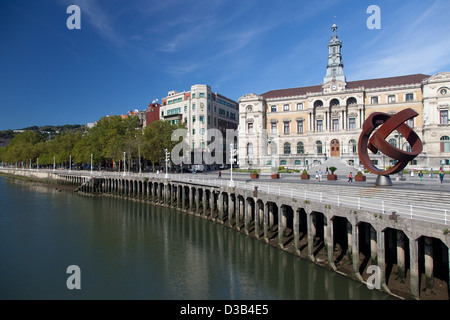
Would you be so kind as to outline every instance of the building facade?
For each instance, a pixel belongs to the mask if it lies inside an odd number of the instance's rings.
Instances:
[[[238,126],[239,119],[238,114],[239,111],[237,102],[211,90],[210,86],[202,84],[192,85],[189,91],[185,91],[181,92],[173,91],[168,92],[168,96],[163,98],[160,110],[160,118],[175,124],[184,124],[187,130],[187,135],[184,140],[189,144],[191,153],[198,152],[209,152],[208,148],[211,138],[208,134],[214,134],[219,132],[223,139],[222,145],[225,151],[229,147],[225,144],[227,131],[236,131]],[[191,158],[191,164],[203,164],[202,160],[198,161]],[[222,160],[212,167],[216,167],[224,162],[225,158]],[[232,140],[237,143],[237,133],[236,138]],[[217,129],[218,131],[210,130]]]
[[[337,35],[337,26],[333,23],[331,40],[328,45],[328,61],[326,74],[321,85],[277,90],[273,90],[262,94],[247,94],[239,99],[239,165],[243,168],[266,168],[272,166],[284,166],[301,169],[324,163],[330,157],[338,157],[351,166],[359,167],[360,163],[357,151],[357,145],[364,121],[372,112],[382,112],[394,114],[406,108],[413,108],[419,115],[408,123],[423,141],[423,152],[409,164],[410,168],[423,169],[438,168],[442,163],[449,164],[450,154],[450,125],[448,116],[450,105],[450,72],[445,72],[434,75],[416,74],[394,77],[355,81],[347,81],[344,74],[341,50],[342,44]],[[394,131],[387,139],[392,145],[406,151],[410,150],[410,146],[404,137]],[[393,164],[397,161],[379,154],[371,156],[371,160],[379,169]]]

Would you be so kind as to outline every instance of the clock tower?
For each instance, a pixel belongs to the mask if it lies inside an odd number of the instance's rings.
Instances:
[[[332,32],[332,37],[328,45],[329,52],[328,57],[327,72],[323,82],[324,89],[327,89],[333,91],[340,89],[342,89],[342,85],[345,88],[346,79],[343,70],[343,65],[341,51],[342,46],[342,42],[338,40],[337,31],[337,26],[334,22],[331,28]]]

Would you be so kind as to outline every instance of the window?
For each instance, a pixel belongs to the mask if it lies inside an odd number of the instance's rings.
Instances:
[[[199,97],[202,98],[206,97],[205,96],[205,93],[199,93]]]
[[[195,129],[192,129],[192,134],[195,135]]]
[[[409,119],[405,122],[409,127],[413,128],[414,126],[414,119],[412,118],[413,119]]]
[[[297,110],[303,110],[303,103],[297,103]]]
[[[253,134],[253,123],[248,123],[248,134]]]
[[[443,110],[441,111],[440,112],[440,124],[446,124],[450,123],[448,121],[448,110]]]
[[[281,165],[283,166],[287,164],[286,160],[281,160],[280,162],[280,166]]]
[[[323,146],[321,141],[316,141],[315,146],[316,144],[316,153],[318,154],[322,154],[323,152]]]
[[[187,106],[185,104],[184,109],[184,111],[187,112]]]
[[[295,163],[295,165],[301,165],[301,160],[296,160]]]
[[[339,119],[332,119],[333,123],[332,126],[333,124],[333,131],[338,131],[339,129]]]
[[[378,98],[376,95],[375,97],[371,97],[371,104],[378,104]]]
[[[203,141],[201,141],[201,149],[205,149],[205,142]]]
[[[289,111],[289,104],[285,104],[283,107],[283,111]]]
[[[196,119],[194,115],[192,118],[192,122],[194,123]]]
[[[340,106],[339,105],[340,103],[338,99],[332,99],[330,102],[330,107]]]
[[[323,107],[323,102],[320,100],[318,100],[314,102],[314,108],[319,107]]]
[[[284,121],[283,124],[283,130],[284,134],[289,134],[290,130],[289,127],[289,123],[288,121]]]
[[[204,123],[204,116],[200,116],[199,119],[200,122]]]
[[[192,105],[192,110],[195,110],[196,108],[196,106],[194,102]]]
[[[450,137],[446,136],[442,136],[440,139],[440,146],[441,152],[450,152]]]
[[[277,124],[274,122],[272,122],[271,125],[271,133],[277,133]]]
[[[284,145],[284,153],[285,155],[289,155],[291,152],[291,146],[289,142],[285,142]]]
[[[200,134],[203,135],[204,135],[205,131],[205,128],[201,128],[200,130]]]
[[[303,133],[303,121],[299,120],[301,121],[297,121],[297,133]]]
[[[388,142],[395,147],[397,147],[397,140],[393,138],[388,141]]]
[[[194,99],[196,94],[194,93],[192,93],[192,99]]]
[[[356,119],[354,118],[349,118],[349,129],[356,129]]]
[[[301,141],[297,143],[297,154],[304,154],[304,146],[303,141],[302,143]]]
[[[248,143],[247,146],[247,155],[251,155],[253,154],[253,150],[252,143]]]
[[[408,152],[411,152],[411,147],[409,143],[408,142],[404,142],[406,143],[403,143],[402,148],[402,150],[404,150]]]
[[[412,93],[407,93],[405,99],[407,101],[413,101],[414,97],[414,94]]]
[[[271,108],[271,112],[276,112],[277,111],[277,107],[274,105],[272,105]]]
[[[357,145],[356,140],[352,139],[349,142],[349,153],[351,153],[355,154],[357,151]]]
[[[388,98],[388,103],[394,103],[396,100],[396,96],[394,95],[389,95]]]
[[[323,131],[323,120],[317,120],[317,125],[316,130],[319,131]]]

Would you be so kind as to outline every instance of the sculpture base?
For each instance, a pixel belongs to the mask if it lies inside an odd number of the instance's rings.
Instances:
[[[392,186],[392,182],[390,176],[388,175],[378,175],[378,176],[375,183],[376,186]]]

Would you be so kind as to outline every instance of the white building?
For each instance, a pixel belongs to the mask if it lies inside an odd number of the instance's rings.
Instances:
[[[211,90],[210,86],[202,84],[192,85],[190,91],[181,92],[173,91],[168,92],[168,96],[163,98],[160,110],[160,119],[166,120],[176,124],[183,124],[187,127],[188,134],[186,138],[192,151],[207,151],[210,140],[208,137],[208,131],[211,133],[210,129],[218,129],[223,136],[223,149],[228,151],[228,147],[225,142],[226,134],[227,129],[235,131],[237,129],[239,120],[238,113],[238,103],[235,101]],[[221,164],[226,159],[224,151],[224,160],[211,167],[215,167]],[[198,164],[202,164],[203,162],[198,163],[192,159],[192,163]]]

